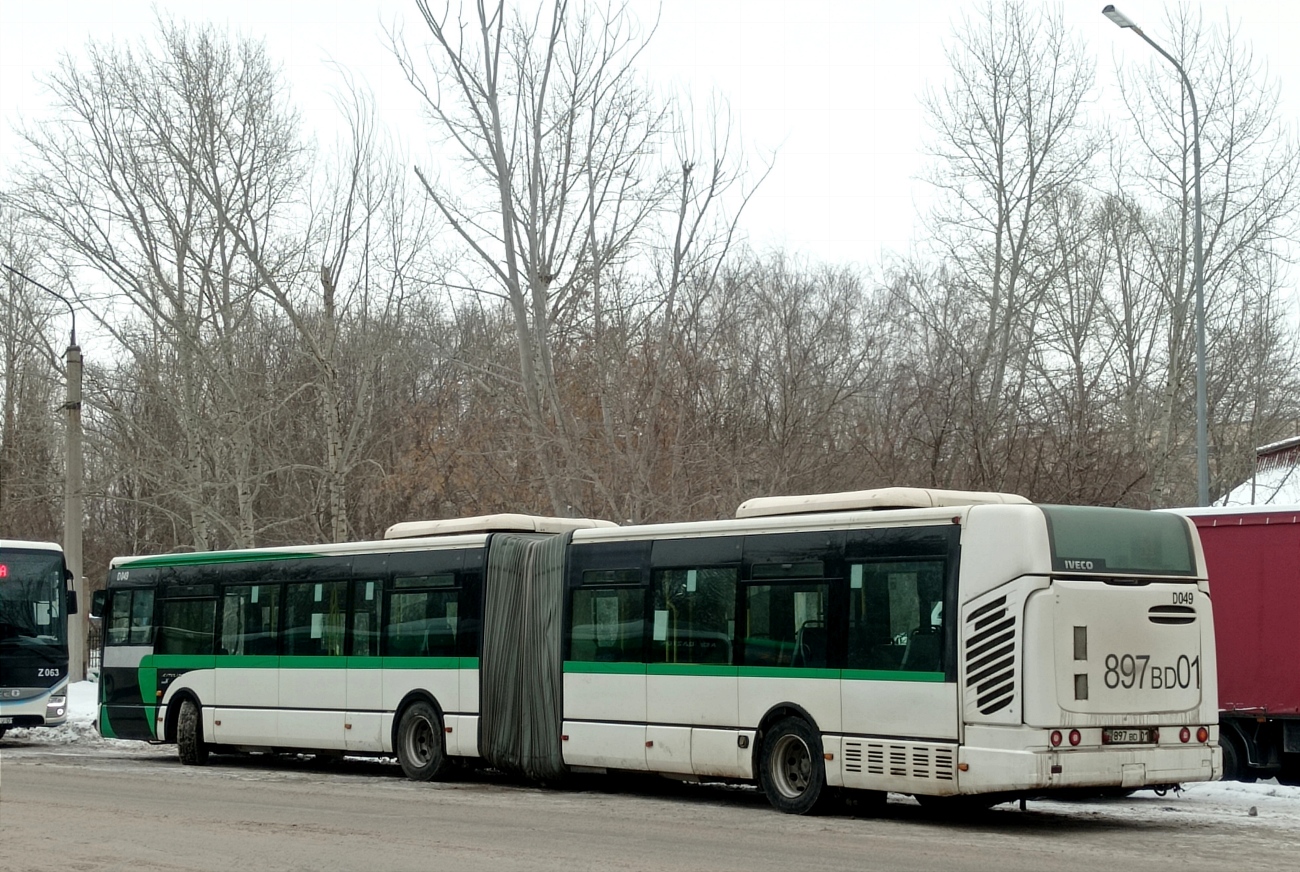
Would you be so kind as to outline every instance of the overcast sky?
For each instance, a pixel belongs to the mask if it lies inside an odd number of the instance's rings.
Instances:
[[[632,0],[632,7],[648,24],[661,10],[661,22],[645,66],[652,81],[685,88],[702,102],[715,90],[728,100],[752,156],[777,151],[776,168],[752,205],[745,224],[755,246],[781,245],[816,258],[875,264],[884,252],[905,250],[916,233],[917,212],[927,204],[928,188],[916,178],[924,166],[925,125],[918,98],[927,87],[940,87],[948,70],[943,51],[956,17],[980,5],[956,0],[839,0]],[[37,79],[54,68],[60,54],[80,55],[88,38],[135,40],[154,31],[154,6],[179,18],[223,24],[243,35],[266,39],[272,56],[284,64],[294,100],[313,126],[333,118],[330,90],[340,82],[332,61],[360,76],[378,96],[381,115],[418,154],[421,129],[413,96],[384,45],[381,25],[404,21],[409,35],[418,39],[421,26],[412,0],[221,0],[202,2],[131,0],[0,0],[0,185],[19,145],[11,127],[20,118],[39,119],[48,101]],[[1300,116],[1300,4],[1287,0],[1213,0],[1200,5],[1208,20],[1223,21],[1229,14],[1282,85],[1283,116],[1293,124]],[[1098,63],[1098,112],[1120,105],[1110,83],[1115,63],[1146,62],[1153,52],[1135,35],[1117,28],[1101,15],[1100,0],[1065,0],[1065,21],[1083,37]],[[1116,5],[1159,43],[1165,32],[1165,4],[1156,0],[1127,0]]]

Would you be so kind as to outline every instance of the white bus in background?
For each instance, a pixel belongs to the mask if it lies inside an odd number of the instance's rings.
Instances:
[[[107,683],[101,725],[126,723],[130,695],[151,736],[180,743],[182,760],[200,763],[210,746],[394,752],[412,778],[437,778],[458,758],[551,781],[572,770],[633,770],[690,779],[756,781],[777,809],[810,812],[848,790],[877,801],[892,790],[929,803],[966,806],[1072,790],[1130,790],[1219,777],[1214,640],[1203,558],[1191,523],[1176,515],[1119,509],[1036,505],[1012,495],[892,488],[854,493],[750,500],[733,520],[619,527],[586,522],[522,533],[487,520],[398,524],[388,542],[298,550],[272,566],[270,551],[115,560],[104,666],[135,658],[135,686],[114,705]],[[131,656],[113,656],[113,617],[143,592],[153,602],[157,640],[140,636]],[[173,651],[181,623],[188,638],[203,638],[204,654]],[[298,640],[321,640],[303,660]]]
[[[53,543],[0,539],[0,737],[13,728],[58,726],[67,720],[67,689],[69,672],[68,616],[76,610],[75,595],[67,589],[69,577],[61,547]]]

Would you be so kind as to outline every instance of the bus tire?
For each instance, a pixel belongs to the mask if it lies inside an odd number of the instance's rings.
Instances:
[[[442,723],[434,706],[423,700],[409,706],[402,714],[397,735],[396,749],[398,760],[406,776],[413,781],[429,781],[445,776],[450,768],[450,762],[445,752]]]
[[[185,765],[203,765],[207,763],[209,754],[209,747],[203,740],[200,708],[194,700],[186,698],[181,702],[177,722],[177,743],[180,762]]]
[[[798,717],[788,717],[774,724],[764,739],[760,763],[759,782],[770,803],[779,811],[790,814],[806,814],[821,810],[829,798],[826,786],[822,747],[819,734],[803,719]]]

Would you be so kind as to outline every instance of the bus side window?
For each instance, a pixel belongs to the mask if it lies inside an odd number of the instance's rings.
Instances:
[[[259,584],[255,585],[240,585],[227,587],[224,594],[222,624],[222,653],[232,655],[273,655],[277,653],[277,630],[279,615],[279,584]]]
[[[924,672],[941,672],[944,667],[942,598],[945,560],[909,560],[856,564],[850,567],[850,605],[847,667],[853,669]]]
[[[131,622],[131,603],[133,591],[129,589],[117,589],[112,591],[109,606],[107,624],[106,641],[107,645],[126,645],[129,641]]]
[[[347,582],[343,581],[295,583],[286,585],[284,654],[302,656],[342,656],[346,624]]]
[[[654,570],[654,604],[651,663],[731,664],[735,617],[735,599],[738,569],[734,567],[710,567],[697,569],[674,569]]]
[[[212,654],[216,607],[216,599],[163,600],[161,604],[161,621],[158,632],[156,654],[180,654],[203,655]]]
[[[750,583],[745,587],[745,613],[744,664],[750,666],[801,667],[823,668],[827,666],[828,645],[827,614],[829,586],[826,582]]]
[[[632,587],[585,587],[574,589],[571,594],[571,616],[568,660],[588,662],[642,662],[644,657],[645,587]]]
[[[382,592],[382,581],[375,579],[369,580],[357,580],[353,582],[351,656],[379,656]]]

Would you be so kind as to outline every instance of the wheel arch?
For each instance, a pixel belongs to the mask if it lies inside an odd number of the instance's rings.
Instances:
[[[775,724],[789,717],[798,717],[808,724],[818,743],[818,751],[821,752],[821,731],[816,719],[803,707],[793,702],[786,701],[772,705],[759,721],[755,737],[751,750],[751,762],[755,780],[757,781],[762,758],[762,751],[768,733]]]
[[[426,702],[432,706],[438,719],[438,727],[444,734],[443,742],[445,747],[445,723],[444,712],[436,697],[426,689],[418,688],[407,692],[394,711],[394,715],[389,734],[390,747],[395,753],[397,749],[400,725],[407,710],[412,706],[421,702]]]
[[[173,744],[177,743],[177,728],[181,706],[184,701],[191,700],[201,711],[204,707],[196,692],[189,688],[181,688],[166,702],[167,710],[164,725],[164,734],[161,738],[164,742]]]

